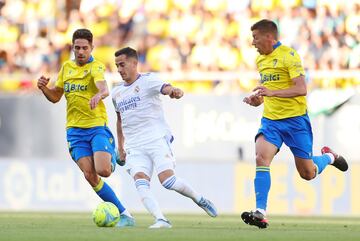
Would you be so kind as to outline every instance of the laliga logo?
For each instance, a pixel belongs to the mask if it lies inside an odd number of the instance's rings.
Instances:
[[[33,186],[32,177],[29,171],[28,166],[22,163],[15,163],[10,166],[3,177],[4,181],[3,194],[5,198],[12,208],[19,209],[25,206],[30,203],[32,194]]]
[[[26,162],[18,161],[13,161],[3,165],[2,174],[0,178],[0,184],[2,192],[3,200],[0,204],[1,208],[16,210],[37,209],[52,209],[57,210],[61,207],[66,209],[83,210],[94,205],[91,204],[96,202],[96,197],[89,188],[88,184],[80,173],[70,165],[53,163],[45,163],[41,161],[30,161]],[[121,187],[120,181],[115,179],[109,179],[111,185]]]

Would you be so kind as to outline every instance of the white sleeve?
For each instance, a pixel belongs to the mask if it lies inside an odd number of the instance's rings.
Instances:
[[[152,95],[160,94],[163,87],[167,85],[167,83],[166,83],[162,80],[155,74],[151,73],[148,77],[146,81],[147,83],[147,88]]]
[[[115,98],[116,94],[116,89],[118,88],[114,87],[116,88],[113,88],[111,92],[111,96],[112,102],[114,106],[116,112],[119,112],[118,108],[117,110],[116,97]]]

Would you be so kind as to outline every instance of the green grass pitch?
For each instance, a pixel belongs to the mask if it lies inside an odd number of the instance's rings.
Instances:
[[[269,216],[270,224],[268,229],[261,230],[251,226],[245,225],[240,218],[240,215],[221,215],[216,218],[211,218],[205,215],[170,214],[168,217],[171,221],[173,225],[173,229],[150,230],[147,228],[153,221],[149,214],[135,214],[137,225],[136,227],[123,229],[115,228],[99,228],[92,222],[91,213],[45,213],[2,212],[0,215],[0,240],[9,241],[17,240],[36,241],[48,240],[54,241],[58,240],[63,241],[71,240],[82,241],[102,240],[107,241],[122,241],[126,240],[137,241],[203,241],[209,241],[213,240],[222,241],[242,240],[246,241],[269,240],[283,240],[291,241],[298,240],[304,241],[308,240],[325,241],[353,241],[360,240],[360,218],[350,217],[315,217],[273,216]]]

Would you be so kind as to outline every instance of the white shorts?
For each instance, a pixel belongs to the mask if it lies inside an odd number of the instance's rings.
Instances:
[[[150,143],[146,145],[138,147],[126,149],[126,163],[125,167],[129,174],[133,177],[139,172],[143,172],[151,178],[153,173],[153,169],[156,169],[157,174],[169,169],[174,171],[175,165],[175,158],[172,151],[170,142],[164,137]]]

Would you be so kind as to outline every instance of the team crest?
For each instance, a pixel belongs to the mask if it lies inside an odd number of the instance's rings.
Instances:
[[[134,90],[134,92],[138,93],[140,90],[139,86],[136,86]]]

